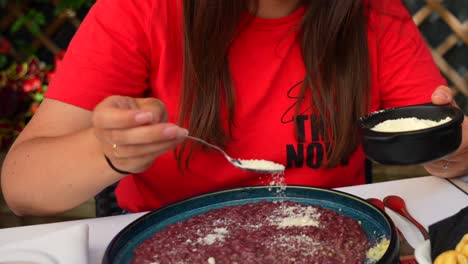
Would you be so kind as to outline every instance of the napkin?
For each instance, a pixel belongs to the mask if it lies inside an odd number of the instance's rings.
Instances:
[[[4,245],[0,246],[0,263],[23,263],[29,261],[35,264],[84,264],[88,263],[88,240],[89,228],[87,224],[78,224],[71,227],[64,228],[45,235],[26,240],[12,242]]]
[[[438,255],[448,250],[453,250],[456,246],[461,240],[464,235],[468,233],[468,206],[452,216],[442,220],[429,226],[429,230],[431,249],[431,256],[434,261]]]

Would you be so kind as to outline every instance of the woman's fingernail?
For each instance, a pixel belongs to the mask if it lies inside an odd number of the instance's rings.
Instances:
[[[136,122],[141,124],[144,123],[149,123],[153,122],[153,114],[150,112],[139,112],[141,113],[137,113],[134,118]]]
[[[189,134],[188,130],[186,129],[180,129],[178,133],[176,138],[179,139],[183,138]]]
[[[166,127],[163,131],[164,135],[168,137],[169,138],[179,139],[185,137],[187,134],[188,136],[188,130],[184,129],[174,125],[173,125]]]
[[[437,91],[431,96],[434,97],[444,100],[449,100],[450,98],[445,93],[440,91]]]

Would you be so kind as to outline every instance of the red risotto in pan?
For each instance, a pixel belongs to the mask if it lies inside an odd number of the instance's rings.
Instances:
[[[363,263],[366,257],[366,252],[370,247],[365,233],[356,221],[348,217],[341,215],[334,211],[315,206],[310,206],[288,201],[280,202],[268,202],[264,201],[214,210],[208,212],[169,226],[144,242],[135,249],[133,263],[157,264],[176,263],[240,264],[249,263],[317,263],[325,264],[330,263]]]

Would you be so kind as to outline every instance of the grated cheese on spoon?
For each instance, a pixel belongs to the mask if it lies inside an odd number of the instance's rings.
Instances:
[[[238,167],[244,169],[249,169],[259,171],[267,171],[278,172],[283,171],[285,170],[285,166],[271,161],[266,160],[252,159],[247,160],[241,159],[239,159],[239,160],[241,164],[233,163]]]

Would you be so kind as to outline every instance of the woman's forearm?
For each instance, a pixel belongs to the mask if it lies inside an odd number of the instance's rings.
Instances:
[[[18,215],[45,215],[59,213],[74,208],[92,197],[105,187],[115,182],[124,176],[117,173],[110,169],[105,160],[99,143],[93,133],[92,129],[87,129],[67,135],[56,137],[42,137],[24,141],[13,147],[4,161],[1,180],[1,184],[4,196],[10,208]]]

